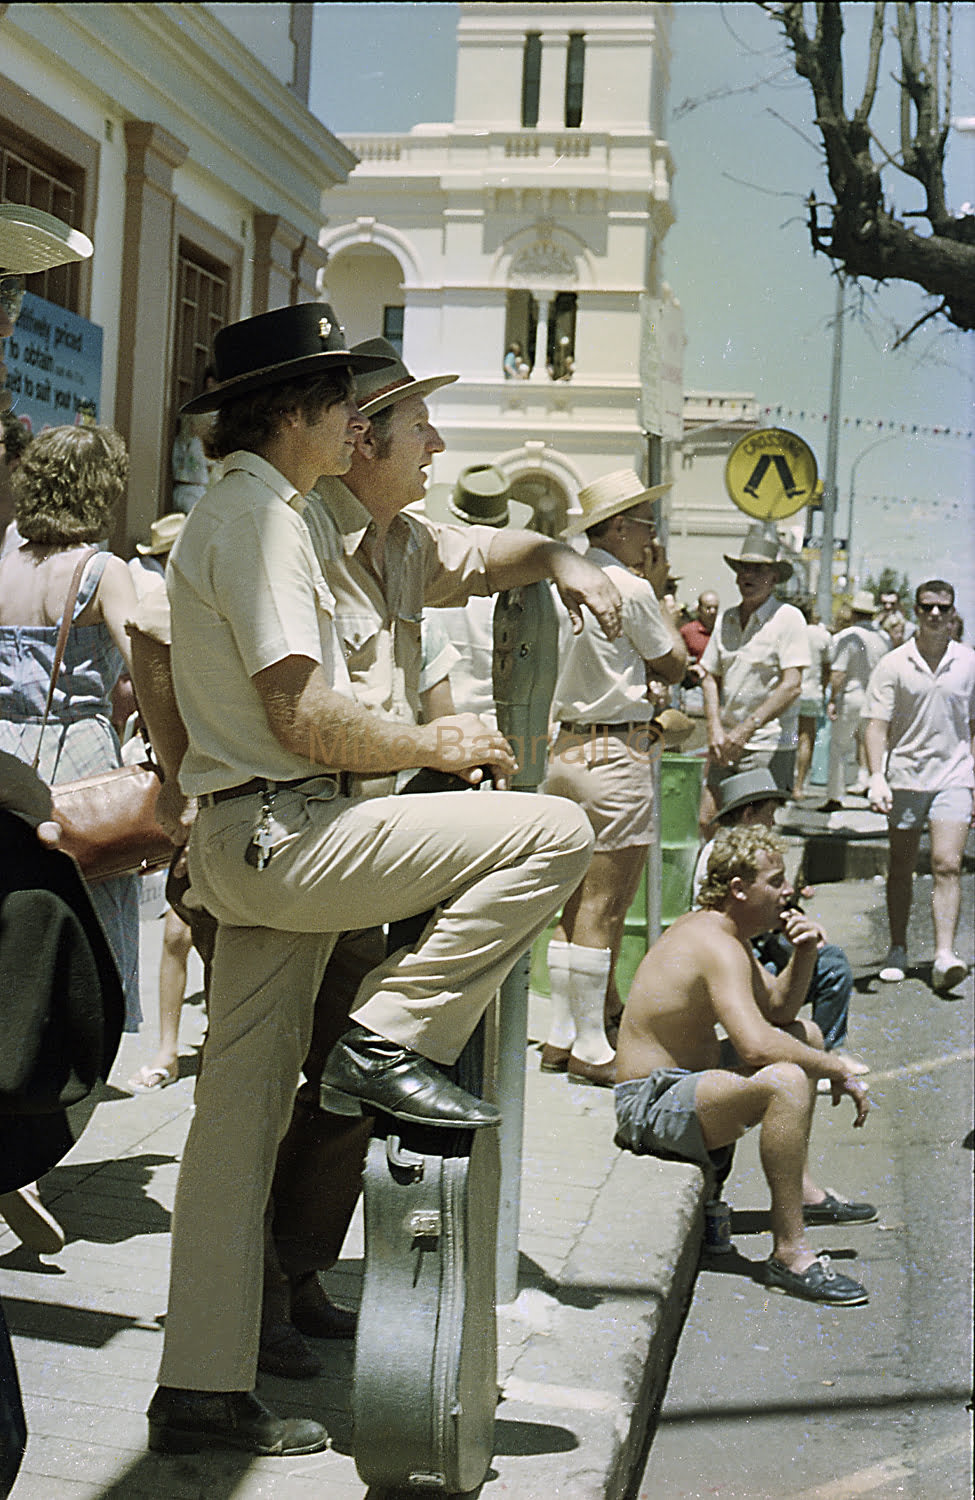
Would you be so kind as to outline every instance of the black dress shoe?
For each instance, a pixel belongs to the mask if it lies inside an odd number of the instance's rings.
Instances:
[[[306,1379],[313,1378],[321,1373],[321,1364],[306,1344],[297,1327],[292,1322],[279,1321],[262,1324],[258,1360],[258,1369],[265,1373],[287,1379]]]
[[[356,1114],[381,1111],[408,1122],[446,1128],[475,1128],[500,1124],[500,1111],[452,1083],[432,1061],[360,1026],[353,1026],[329,1053],[322,1076],[320,1099],[322,1110],[340,1114]]]
[[[148,1408],[149,1447],[152,1451],[171,1454],[195,1453],[208,1446],[228,1446],[264,1456],[304,1455],[320,1451],[328,1445],[328,1432],[319,1423],[304,1419],[279,1419],[251,1392],[209,1392],[158,1386]]]
[[[351,1339],[355,1337],[357,1322],[357,1314],[332,1302],[323,1289],[315,1270],[291,1279],[291,1322],[294,1328],[308,1337],[323,1339]]]

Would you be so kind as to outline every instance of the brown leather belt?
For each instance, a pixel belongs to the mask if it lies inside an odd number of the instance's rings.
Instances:
[[[621,735],[636,730],[644,730],[652,734],[660,734],[660,727],[653,721],[636,721],[613,723],[600,723],[584,724],[577,722],[568,722],[562,721],[561,728],[565,731],[580,735],[588,735],[592,733]]]
[[[266,795],[299,787],[310,781],[329,779],[335,783],[337,796],[350,797],[353,793],[353,775],[347,771],[322,773],[318,776],[308,776],[283,782],[261,777],[256,777],[240,785],[201,794],[197,797],[198,804],[205,807],[215,805],[221,802],[250,795]]]

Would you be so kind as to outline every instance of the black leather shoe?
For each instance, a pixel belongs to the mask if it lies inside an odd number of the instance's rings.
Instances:
[[[308,1337],[323,1339],[351,1339],[356,1336],[357,1314],[332,1302],[321,1286],[317,1270],[289,1277],[291,1320],[293,1327]]]
[[[354,1025],[329,1053],[322,1076],[320,1099],[322,1109],[343,1115],[382,1111],[408,1122],[446,1128],[475,1128],[500,1124],[500,1111],[452,1083],[436,1065],[420,1055],[362,1027]]]
[[[855,1203],[840,1199],[828,1190],[823,1200],[813,1205],[803,1204],[803,1222],[808,1226],[837,1225],[874,1222],[878,1217],[878,1211],[874,1205],[867,1202]]]
[[[170,1454],[194,1453],[211,1446],[226,1446],[265,1456],[305,1455],[320,1451],[328,1445],[328,1432],[319,1423],[304,1419],[279,1419],[251,1392],[216,1392],[189,1390],[159,1386],[148,1407],[149,1447],[152,1451]]]
[[[321,1365],[305,1342],[296,1326],[290,1322],[279,1321],[262,1324],[258,1360],[258,1369],[265,1373],[287,1379],[309,1379],[321,1374]]]

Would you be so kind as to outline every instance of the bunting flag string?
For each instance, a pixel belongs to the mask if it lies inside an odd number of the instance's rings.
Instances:
[[[869,418],[843,416],[840,420],[841,427],[857,431],[875,431],[908,436],[957,438],[972,441],[973,430]],[[777,420],[784,418],[826,423],[829,414],[789,408],[783,405],[759,407],[763,415]]]

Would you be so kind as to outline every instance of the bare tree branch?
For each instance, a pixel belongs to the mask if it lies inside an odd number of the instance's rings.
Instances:
[[[881,283],[892,279],[909,280],[940,300],[929,316],[942,315],[962,330],[975,328],[975,215],[954,216],[947,207],[944,183],[944,161],[950,121],[939,97],[939,80],[943,72],[946,96],[949,92],[951,5],[947,5],[943,43],[939,0],[929,4],[928,54],[925,58],[918,22],[919,5],[898,0],[895,9],[901,73],[894,82],[900,91],[900,161],[892,157],[876,138],[868,120],[877,98],[887,7],[884,0],[874,0],[864,85],[860,104],[851,118],[844,109],[844,11],[838,0],[816,0],[814,33],[810,34],[806,21],[808,7],[796,0],[761,6],[781,27],[792,51],[796,73],[809,82],[815,107],[815,121],[825,149],[827,175],[833,198],[831,227],[821,223],[816,193],[809,197],[809,225],[813,248],[824,252],[852,278],[867,277]],[[881,174],[886,168],[899,170],[921,184],[925,197],[923,216],[931,233],[920,234],[891,209]],[[871,154],[876,145],[883,160],[876,162]]]

